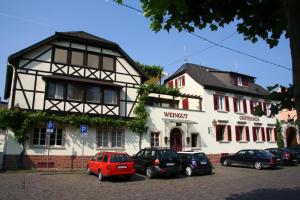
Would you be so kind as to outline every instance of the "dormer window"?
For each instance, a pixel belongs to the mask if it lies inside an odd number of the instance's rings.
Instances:
[[[243,86],[243,82],[241,77],[237,77],[237,80],[238,86]]]

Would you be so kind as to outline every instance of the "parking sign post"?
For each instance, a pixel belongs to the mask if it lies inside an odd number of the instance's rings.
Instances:
[[[84,147],[85,137],[89,136],[88,135],[88,126],[86,125],[80,125],[80,132],[82,139],[82,153],[81,164],[81,168],[84,169],[84,157],[83,159],[84,153]]]
[[[47,146],[48,151],[47,160],[47,170],[49,174],[49,156],[50,140],[50,133],[51,135],[54,131],[54,123],[50,121],[48,121],[47,124],[46,132]]]

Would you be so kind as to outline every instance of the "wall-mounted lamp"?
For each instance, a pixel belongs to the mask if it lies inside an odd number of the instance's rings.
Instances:
[[[190,137],[186,137],[186,141],[188,145],[190,142]]]
[[[166,136],[165,135],[164,140],[164,141],[167,146],[168,142],[168,137]]]
[[[212,125],[215,127],[217,124],[217,122],[214,118],[212,121]]]

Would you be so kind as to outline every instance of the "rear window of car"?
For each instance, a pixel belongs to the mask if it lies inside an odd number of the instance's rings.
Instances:
[[[196,153],[198,154],[194,154],[194,156],[195,160],[202,161],[207,161],[208,159],[206,155],[202,153]]]
[[[159,158],[164,159],[169,159],[167,158],[176,159],[178,158],[178,154],[175,152],[171,150],[159,150],[158,152]]]
[[[112,155],[111,156],[110,161],[111,163],[120,162],[130,162],[131,160],[129,156],[125,154],[114,154]]]

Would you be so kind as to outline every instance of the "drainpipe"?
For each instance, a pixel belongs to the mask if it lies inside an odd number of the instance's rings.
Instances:
[[[12,85],[11,87],[12,89],[11,89],[14,94],[13,88],[14,88],[16,81],[13,79],[15,79],[16,71],[16,67],[8,62],[7,65],[7,66],[12,67],[13,71]],[[14,96],[12,93],[12,99],[10,99],[8,107],[10,107],[8,108],[14,107]]]

